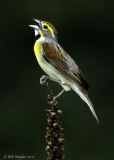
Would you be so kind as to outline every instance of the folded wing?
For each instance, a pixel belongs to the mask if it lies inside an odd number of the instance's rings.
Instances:
[[[44,58],[51,64],[62,74],[68,79],[73,82],[77,84],[77,85],[81,85],[79,86],[84,88],[83,89],[87,91],[89,90],[89,87],[86,81],[78,67],[72,58],[63,50],[61,46],[55,43],[43,43],[42,45],[44,53]]]

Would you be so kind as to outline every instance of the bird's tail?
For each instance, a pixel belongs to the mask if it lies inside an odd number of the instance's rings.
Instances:
[[[97,121],[98,124],[99,122],[99,121],[95,111],[92,103],[89,97],[88,98],[88,94],[84,92],[82,88],[79,87],[74,84],[73,83],[72,88],[82,99],[89,107],[93,115]]]

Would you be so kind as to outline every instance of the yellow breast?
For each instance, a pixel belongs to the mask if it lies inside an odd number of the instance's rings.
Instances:
[[[34,46],[34,50],[36,58],[40,66],[44,71],[45,72],[47,73],[45,69],[46,68],[48,67],[43,64],[45,64],[45,60],[44,59],[43,54],[42,41],[37,41]]]
[[[43,53],[42,46],[42,42],[41,41],[37,41],[34,46],[34,50],[37,61],[39,62],[40,57]]]

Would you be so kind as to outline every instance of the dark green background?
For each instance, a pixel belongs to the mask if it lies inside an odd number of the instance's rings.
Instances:
[[[65,139],[65,152],[66,160],[114,160],[114,85],[114,71],[113,73],[114,61],[114,6],[111,0],[76,0],[62,0],[55,1],[49,0],[19,0],[9,0],[0,2],[0,60],[0,91],[0,160],[5,160],[4,156],[18,155],[35,156],[34,160],[45,160],[47,156],[46,154],[45,147],[46,122],[45,109],[47,105],[46,99],[47,89],[39,84],[39,79],[43,73],[36,61],[33,50],[34,40],[34,33],[32,29],[27,26],[34,23],[31,18],[35,18],[51,22],[57,28],[58,32],[59,42],[62,46],[71,56],[76,62],[77,62],[91,87],[91,91],[89,94],[93,102],[96,111],[99,118],[100,124],[97,124],[86,104],[79,98],[75,92],[66,92],[59,100],[59,105],[63,112],[62,116],[60,116],[64,129]],[[56,96],[56,94],[62,89],[57,83],[50,82]]]

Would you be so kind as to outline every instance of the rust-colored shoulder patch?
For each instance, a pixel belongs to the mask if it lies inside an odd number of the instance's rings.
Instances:
[[[46,57],[52,59],[57,59],[55,60],[60,59],[61,59],[60,53],[58,52],[60,52],[56,46],[57,45],[55,45],[52,43],[43,43],[42,45],[44,53],[45,53]]]

